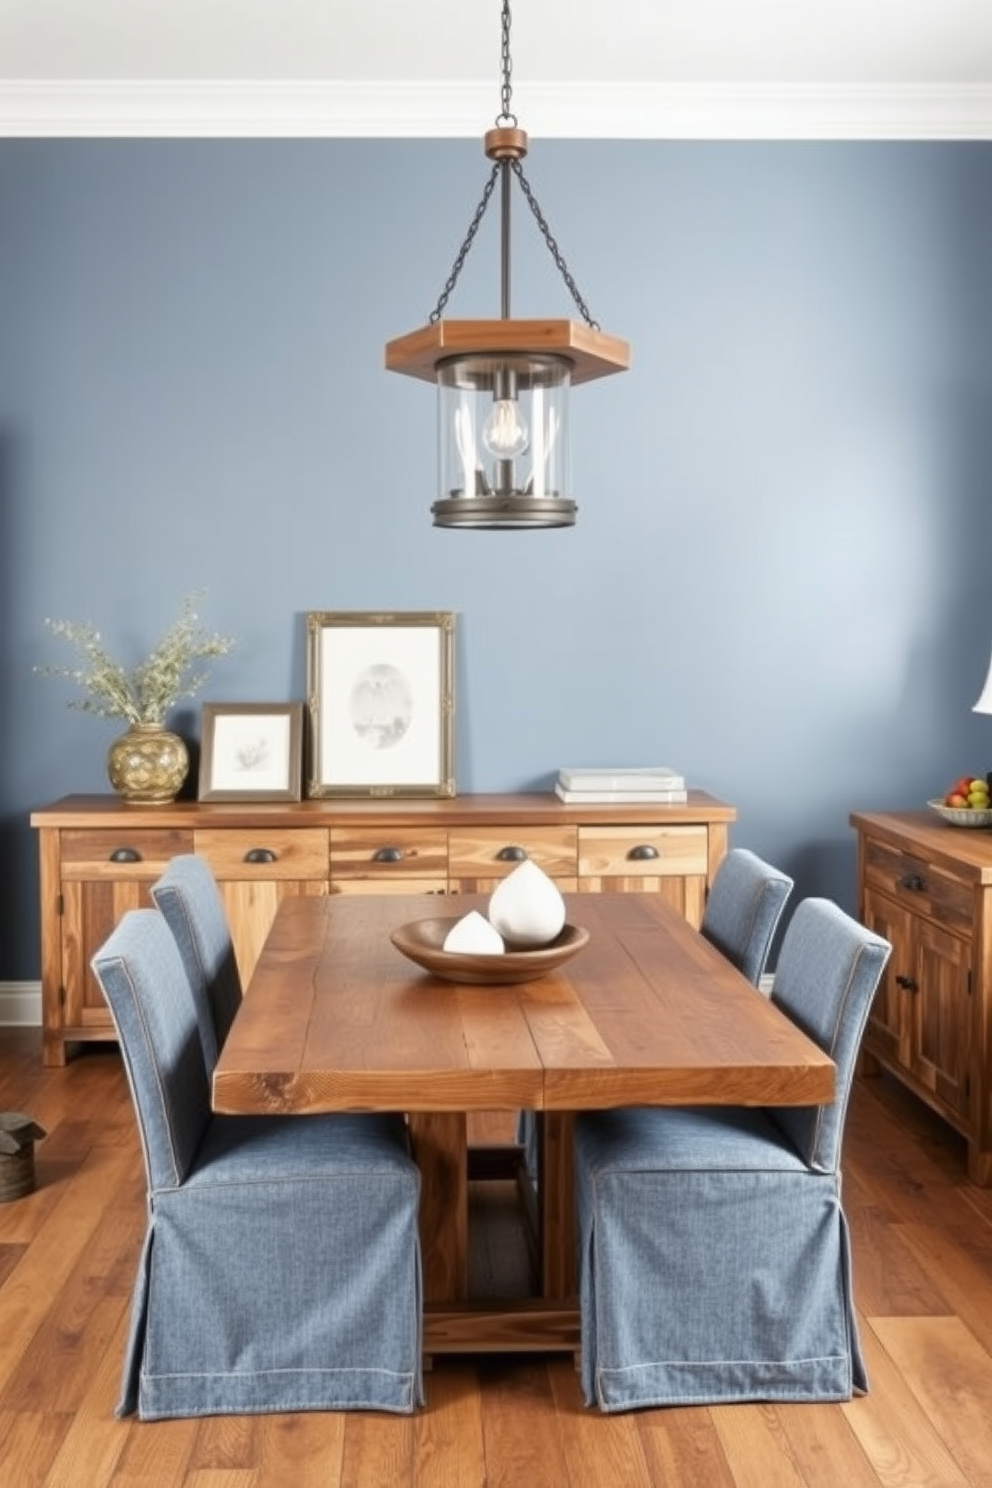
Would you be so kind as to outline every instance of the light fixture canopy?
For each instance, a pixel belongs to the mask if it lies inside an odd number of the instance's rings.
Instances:
[[[573,526],[577,509],[569,491],[569,387],[629,368],[631,351],[625,341],[603,332],[588,311],[520,167],[529,141],[511,111],[510,0],[502,0],[502,69],[501,112],[484,138],[485,153],[494,163],[483,194],[441,296],[426,325],[386,344],[386,368],[437,384],[439,494],[432,507],[435,526],[490,530]],[[582,319],[513,320],[510,315],[510,188],[515,175]],[[497,183],[501,189],[501,314],[497,320],[445,320],[442,315]]]

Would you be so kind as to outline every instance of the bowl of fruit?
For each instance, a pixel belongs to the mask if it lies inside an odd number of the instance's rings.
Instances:
[[[992,828],[992,810],[988,780],[983,777],[961,776],[942,798],[931,799],[927,804],[940,814],[947,823],[954,826],[972,828]]]

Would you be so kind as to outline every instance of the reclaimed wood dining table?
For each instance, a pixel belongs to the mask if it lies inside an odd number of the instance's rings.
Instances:
[[[566,894],[567,922],[588,929],[589,941],[565,966],[532,982],[490,986],[445,981],[410,962],[391,942],[390,931],[404,923],[487,907],[485,896],[374,895],[290,896],[282,901],[213,1074],[213,1106],[218,1113],[267,1115],[356,1111],[405,1112],[420,1172],[425,1353],[575,1349],[579,1346],[571,1137],[575,1112],[629,1105],[813,1105],[833,1101],[835,1068],[829,1057],[748,981],[687,921],[653,894]],[[496,1299],[469,1296],[468,1114],[522,1109],[537,1111],[539,1162],[536,1196],[538,1268],[536,1295]]]

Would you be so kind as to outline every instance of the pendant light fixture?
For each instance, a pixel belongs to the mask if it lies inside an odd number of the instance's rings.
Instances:
[[[603,332],[591,317],[521,167],[529,141],[511,110],[510,4],[502,0],[501,108],[494,125],[484,136],[485,155],[494,162],[482,196],[428,325],[386,344],[386,368],[438,384],[439,494],[432,507],[435,527],[505,529],[573,526],[577,507],[568,493],[568,401],[570,386],[629,368],[630,352],[627,342]],[[510,313],[510,189],[514,175],[582,319],[513,320]],[[500,266],[501,303],[499,320],[445,320],[443,314],[497,184],[500,188],[501,214]]]

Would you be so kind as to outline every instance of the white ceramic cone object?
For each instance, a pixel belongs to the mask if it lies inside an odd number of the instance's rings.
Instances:
[[[505,948],[502,937],[487,919],[478,911],[472,910],[453,925],[444,939],[443,951],[465,954],[502,954]]]
[[[561,894],[554,882],[528,858],[522,862],[498,885],[489,902],[489,921],[511,947],[537,947],[547,945],[557,937],[565,922],[565,905]]]

